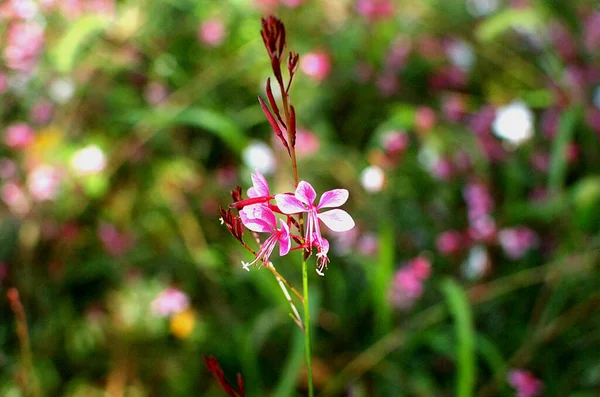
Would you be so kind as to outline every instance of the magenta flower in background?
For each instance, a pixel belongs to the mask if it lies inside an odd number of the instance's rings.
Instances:
[[[203,21],[198,29],[197,36],[199,41],[203,44],[210,47],[216,47],[222,44],[226,36],[226,28],[222,20],[218,18],[214,18]]]
[[[358,13],[364,17],[370,22],[375,22],[379,20],[388,19],[394,16],[394,7],[392,1],[388,0],[357,0],[356,5],[356,9]]]
[[[318,81],[321,81],[328,77],[332,67],[331,62],[329,55],[325,52],[321,51],[316,51],[314,52],[310,52],[306,54],[301,57],[300,62],[300,69],[307,75]]]
[[[543,384],[540,380],[536,378],[528,371],[520,369],[515,369],[508,372],[508,382],[514,389],[515,387],[517,397],[534,397],[540,395],[543,390]]]
[[[431,264],[426,258],[419,256],[410,261],[396,272],[389,294],[392,304],[400,309],[407,309],[413,306],[417,299],[421,297],[423,293],[423,282],[429,278],[431,274]]]
[[[438,250],[444,255],[451,255],[456,253],[460,251],[463,246],[464,237],[462,233],[456,230],[449,230],[440,234],[436,240],[436,246]]]
[[[295,147],[297,156],[300,157],[310,156],[318,152],[320,145],[320,140],[318,136],[314,133],[308,130],[304,129],[298,129],[296,133],[296,143]]]
[[[161,293],[152,301],[151,306],[153,313],[158,316],[168,316],[185,311],[189,306],[189,297],[183,292],[175,288],[169,287]]]
[[[116,257],[124,254],[132,248],[135,242],[135,238],[131,233],[121,232],[112,224],[102,223],[98,229],[98,235],[106,251],[111,255]]]
[[[279,219],[281,228],[277,228],[277,219],[273,211],[263,204],[246,205],[239,213],[244,226],[254,232],[267,233],[272,234],[262,243],[254,261],[247,263],[242,261],[243,268],[248,271],[250,266],[256,264],[259,260],[263,263],[268,263],[270,256],[278,242],[280,247],[279,256],[284,256],[291,250],[291,241],[289,228],[285,220]]]
[[[33,129],[28,124],[24,123],[17,123],[13,124],[6,129],[4,137],[4,143],[9,147],[15,149],[22,149],[30,145],[34,141],[35,133]]]
[[[306,233],[305,238],[308,247],[316,247],[323,258],[323,249],[322,237],[320,229],[319,220],[323,222],[327,227],[336,232],[344,232],[352,229],[355,225],[354,221],[350,215],[345,211],[340,209],[335,209],[319,213],[319,209],[338,207],[344,204],[347,200],[349,196],[349,192],[345,189],[336,189],[324,192],[321,197],[318,205],[315,205],[316,193],[313,187],[308,182],[300,181],[294,195],[286,194],[279,194],[275,195],[275,199],[279,208],[283,214],[288,214],[307,213]]]
[[[30,73],[35,66],[42,49],[44,41],[44,33],[42,27],[38,24],[34,22],[16,22],[9,25],[6,35],[6,39],[7,43],[3,53],[6,64],[9,68],[26,73]]]
[[[47,164],[43,164],[34,168],[29,174],[27,178],[27,185],[32,197],[38,201],[47,201],[55,199],[58,193],[60,184],[62,179],[62,175],[56,167]]]
[[[40,125],[49,122],[52,117],[53,110],[53,106],[51,102],[44,100],[40,100],[33,106],[30,112],[30,118],[33,123]]]
[[[306,1],[307,0],[280,0],[283,5],[288,6],[286,7],[294,8],[300,5]]]
[[[417,130],[426,132],[432,129],[435,125],[437,121],[437,117],[436,113],[432,108],[423,106],[416,108],[415,114],[415,118],[414,123]]]
[[[536,233],[527,227],[520,226],[518,227],[502,229],[498,234],[498,241],[507,256],[512,259],[520,259],[529,250],[535,247],[539,244],[539,239]]]
[[[6,92],[8,88],[9,84],[8,83],[8,79],[6,75],[2,73],[0,73],[0,95]]]

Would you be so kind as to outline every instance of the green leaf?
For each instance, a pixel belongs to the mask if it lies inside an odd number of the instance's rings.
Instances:
[[[442,282],[442,291],[451,315],[454,320],[457,340],[457,355],[458,375],[456,387],[456,397],[472,397],[476,379],[475,352],[475,343],[476,337],[473,324],[472,312],[466,295],[462,287],[451,279],[447,279]]]
[[[152,112],[142,115],[144,122],[149,125],[155,127],[168,127],[174,125],[189,125],[199,127],[211,133],[222,140],[228,147],[237,153],[240,154],[248,144],[248,139],[236,123],[229,117],[217,111],[199,107],[183,108],[170,108],[154,109]],[[134,120],[140,115],[134,112],[132,116]]]
[[[61,73],[67,73],[72,70],[78,54],[85,44],[89,42],[95,35],[103,31],[109,25],[110,21],[107,17],[99,15],[87,15],[74,22],[59,42],[53,52],[53,62],[57,70]]]
[[[544,28],[544,22],[540,16],[538,11],[532,8],[524,9],[514,9],[510,8],[500,12],[488,18],[477,27],[475,34],[478,39],[483,42],[487,42],[492,41],[504,33],[511,28],[518,28],[530,31],[536,31]]]
[[[382,335],[391,329],[392,312],[387,293],[389,288],[389,283],[393,276],[395,256],[394,232],[391,220],[383,220],[379,230],[380,243],[379,248],[379,258],[377,268],[370,271],[375,275],[372,283],[375,311],[375,327],[377,334]]]
[[[552,150],[548,183],[548,188],[550,192],[556,192],[562,189],[566,178],[566,149],[568,144],[571,140],[574,132],[574,128],[578,117],[579,111],[578,107],[573,107],[564,111],[560,120],[557,135],[554,140]]]

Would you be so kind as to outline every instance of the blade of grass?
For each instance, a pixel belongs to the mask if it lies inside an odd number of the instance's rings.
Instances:
[[[561,117],[559,124],[558,131],[553,143],[548,182],[548,188],[551,193],[560,191],[564,186],[566,175],[566,152],[567,146],[572,138],[574,132],[574,128],[578,117],[579,111],[579,107],[573,107],[564,111]]]
[[[391,329],[392,315],[391,307],[387,298],[387,293],[392,276],[394,267],[395,247],[393,226],[390,221],[384,220],[379,229],[379,234],[380,242],[378,264],[377,270],[373,272],[374,276],[372,284],[372,290],[375,307],[374,327],[377,335],[383,335]]]
[[[472,313],[467,296],[462,287],[452,280],[448,279],[442,282],[442,291],[452,317],[455,323],[455,329],[457,340],[457,355],[458,375],[456,387],[456,393],[457,397],[469,397],[473,395],[476,378],[475,353],[475,333],[473,323]]]

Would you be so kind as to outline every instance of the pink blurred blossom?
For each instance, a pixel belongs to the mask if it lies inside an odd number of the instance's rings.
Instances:
[[[536,151],[531,154],[530,159],[531,165],[537,170],[544,173],[548,171],[550,164],[550,157],[548,153],[540,151]]]
[[[345,255],[350,253],[356,244],[356,242],[359,237],[359,228],[355,227],[345,232],[336,233],[332,235],[333,243],[333,248],[334,252],[338,255]]]
[[[9,85],[8,83],[8,79],[6,75],[2,73],[0,73],[0,95],[4,94],[7,90]]]
[[[542,132],[547,139],[551,139],[555,137],[558,126],[560,111],[556,108],[552,107],[544,111],[541,118],[541,128]]]
[[[594,107],[588,107],[585,111],[585,119],[588,126],[597,133],[600,138],[600,109],[598,109]]]
[[[376,81],[376,85],[381,95],[387,97],[391,96],[397,92],[399,87],[399,82],[397,77],[395,73],[390,72],[386,71],[379,75]]]
[[[441,181],[447,181],[451,179],[455,176],[455,171],[454,166],[451,160],[446,157],[439,157],[434,161],[430,170],[432,176]]]
[[[446,66],[437,70],[430,78],[429,82],[429,86],[433,89],[437,90],[448,89],[458,89],[462,88],[466,85],[468,80],[468,76],[466,72],[456,66]]]
[[[489,242],[493,239],[495,235],[497,230],[495,220],[491,216],[487,215],[483,215],[471,220],[468,229],[468,234],[471,239],[478,242]]]
[[[21,149],[25,148],[31,144],[34,140],[35,136],[35,132],[28,124],[24,123],[17,123],[13,124],[6,129],[4,137],[4,143],[8,146],[14,149]]]
[[[125,232],[120,232],[113,224],[103,223],[98,227],[98,235],[106,251],[111,255],[116,257],[124,254],[132,248],[135,242],[135,238],[132,234]]]
[[[594,12],[586,18],[583,24],[584,26],[584,30],[582,36],[584,39],[584,44],[588,52],[593,53],[597,53],[598,50],[600,50],[600,12]]]
[[[28,0],[9,0],[0,5],[0,18],[15,19],[31,19],[36,15],[37,11],[37,7],[34,1]]]
[[[492,198],[486,185],[478,182],[471,182],[463,189],[463,195],[468,207],[469,218],[474,219],[490,213],[494,207],[494,203]]]
[[[388,51],[385,62],[385,66],[386,70],[395,71],[397,72],[403,68],[405,64],[407,56],[409,55],[412,47],[411,41],[406,37],[401,36],[394,39]]]
[[[512,259],[519,259],[529,250],[539,244],[539,239],[536,233],[527,227],[520,226],[518,227],[502,229],[498,234],[498,241],[508,257]]]
[[[277,7],[279,4],[279,0],[254,0],[253,2],[255,7],[265,14],[273,12]]]
[[[477,135],[489,135],[491,132],[491,127],[494,120],[496,116],[496,110],[491,105],[486,105],[481,108],[478,112],[472,115],[468,123],[469,128]]]
[[[27,183],[28,189],[34,199],[38,201],[47,201],[55,199],[59,191],[62,175],[56,167],[46,164],[42,164],[35,167],[29,174],[27,178]]]
[[[283,5],[288,7],[293,8],[297,7],[306,1],[307,0],[280,0]]]
[[[420,131],[428,131],[432,129],[436,124],[437,120],[437,116],[435,111],[430,107],[424,106],[416,108],[414,124],[416,129]]]
[[[408,309],[422,296],[424,288],[423,282],[429,278],[431,273],[431,265],[429,261],[423,257],[416,257],[399,269],[395,274],[389,294],[391,302],[399,309]]]
[[[30,73],[34,68],[36,64],[43,47],[44,39],[44,33],[42,27],[38,24],[34,22],[15,22],[9,25],[6,35],[6,39],[7,43],[3,53],[6,64],[9,68],[23,72]]]
[[[185,311],[190,305],[189,298],[187,294],[173,287],[169,287],[159,294],[151,303],[152,312],[157,316],[168,316]]]
[[[22,187],[12,182],[8,182],[2,186],[0,194],[4,202],[9,208],[12,212],[18,215],[22,215],[26,214],[29,210],[31,206],[29,200]]]
[[[16,175],[17,171],[17,166],[14,160],[7,158],[0,158],[0,178],[4,179],[5,180],[13,178]]]
[[[152,105],[156,105],[162,102],[167,98],[169,94],[168,87],[164,84],[157,82],[152,82],[147,85],[144,91],[144,96],[147,102]]]
[[[363,234],[357,239],[356,244],[356,248],[358,252],[362,255],[367,256],[373,256],[377,254],[379,250],[379,239],[376,233],[368,232]]]
[[[356,9],[358,13],[364,17],[370,22],[375,22],[381,20],[392,18],[394,15],[395,11],[393,3],[391,0],[357,0],[356,5]]]
[[[325,52],[321,51],[314,51],[306,54],[300,58],[300,69],[307,75],[319,81],[324,80],[328,76],[330,72],[332,67],[331,62],[329,55]]]
[[[440,234],[436,240],[436,246],[438,250],[444,255],[450,255],[454,254],[458,252],[462,249],[464,241],[463,235],[460,231],[454,230],[449,230]]]
[[[319,151],[320,145],[320,140],[318,136],[314,133],[308,130],[301,128],[297,130],[296,139],[296,154],[300,157],[304,157],[313,155]]]
[[[508,382],[516,391],[518,397],[534,397],[539,395],[542,393],[544,386],[542,382],[538,379],[534,377],[532,373],[528,371],[520,369],[514,369],[508,372]]]
[[[449,121],[453,122],[457,122],[461,120],[465,114],[466,110],[466,103],[464,98],[462,95],[454,94],[453,94],[442,97],[442,111],[445,116]]]
[[[197,37],[200,42],[205,45],[211,47],[216,47],[222,44],[227,34],[225,25],[221,19],[217,18],[214,18],[203,21],[199,27],[197,33]]]
[[[49,122],[52,117],[53,111],[53,106],[51,102],[44,100],[40,100],[33,106],[30,112],[30,118],[33,123],[40,125]]]
[[[389,131],[382,136],[382,143],[384,151],[389,155],[396,155],[401,153],[405,151],[409,144],[409,137],[407,133],[403,131]]]
[[[577,46],[572,36],[568,30],[561,24],[556,22],[551,25],[550,30],[550,35],[554,45],[559,53],[563,60],[571,60],[576,57],[577,53]]]

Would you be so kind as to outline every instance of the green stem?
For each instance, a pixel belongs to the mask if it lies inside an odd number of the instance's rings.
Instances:
[[[305,330],[304,328],[305,347],[305,351],[307,371],[307,380],[309,393],[309,397],[313,397],[314,395],[311,356],[310,322],[309,305],[308,282],[307,266],[306,261],[303,256],[302,265],[303,289],[304,298]]]

